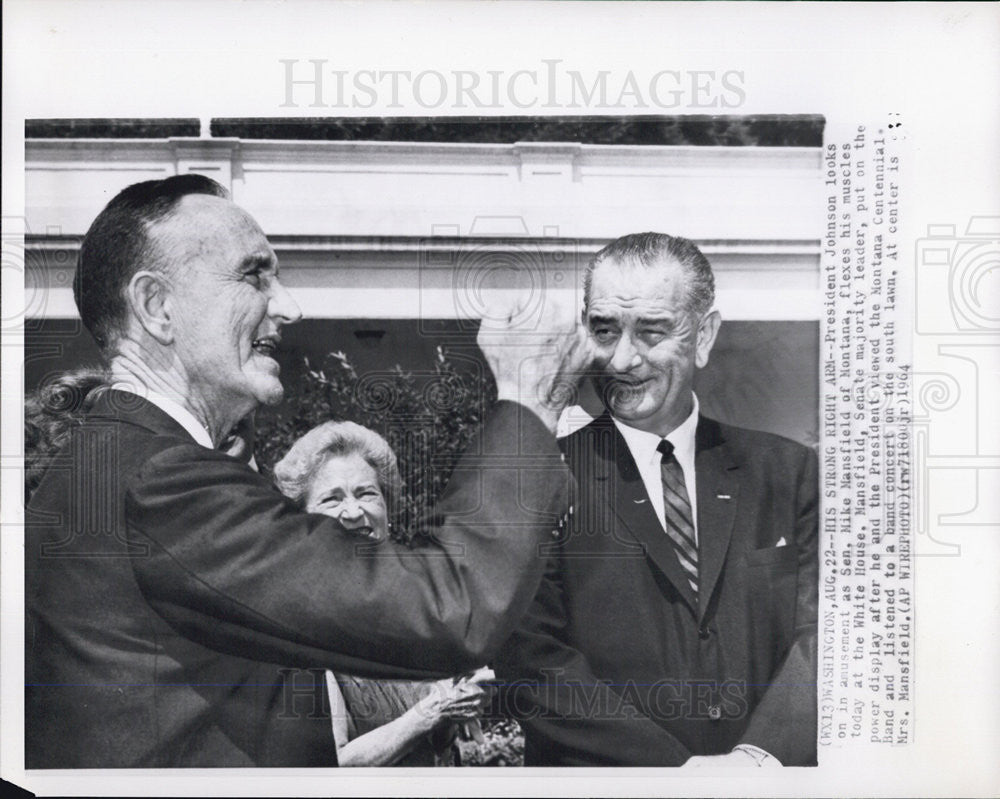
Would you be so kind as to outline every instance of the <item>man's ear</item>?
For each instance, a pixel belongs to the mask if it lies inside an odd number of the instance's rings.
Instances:
[[[170,345],[174,340],[169,287],[163,275],[155,272],[144,270],[136,273],[131,279],[126,290],[126,298],[133,316],[147,333],[162,345]]]
[[[697,331],[696,354],[695,364],[699,369],[707,365],[710,353],[715,341],[721,322],[721,316],[718,311],[714,309],[704,316]]]

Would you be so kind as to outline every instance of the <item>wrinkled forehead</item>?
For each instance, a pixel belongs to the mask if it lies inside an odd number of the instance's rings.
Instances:
[[[589,309],[610,304],[640,305],[647,307],[663,306],[664,310],[675,311],[686,308],[687,292],[687,280],[682,266],[672,259],[661,259],[649,265],[635,260],[606,259],[596,266],[592,274]]]
[[[250,214],[229,200],[215,196],[194,194],[183,197],[169,216],[153,225],[151,231],[153,239],[162,246],[167,257],[176,264],[196,260],[209,262],[217,266],[232,265],[237,266],[253,255],[275,261],[274,253],[260,227]]]

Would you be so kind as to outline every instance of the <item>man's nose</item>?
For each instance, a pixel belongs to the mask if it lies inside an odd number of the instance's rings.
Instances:
[[[619,372],[625,372],[637,365],[640,360],[639,353],[630,335],[622,335],[616,343],[609,365],[612,371]]]
[[[271,283],[271,292],[268,303],[268,316],[279,320],[284,324],[292,324],[301,320],[302,316],[301,310],[287,289],[275,278]]]

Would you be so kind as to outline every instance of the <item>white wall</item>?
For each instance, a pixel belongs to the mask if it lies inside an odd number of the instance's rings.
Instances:
[[[307,316],[327,318],[457,318],[477,315],[476,287],[484,282],[572,288],[589,256],[610,239],[629,232],[654,229],[695,239],[716,270],[719,307],[726,319],[797,320],[818,318],[819,244],[823,207],[819,148],[621,146],[523,143],[508,145],[170,139],[166,140],[29,140],[26,144],[28,289],[35,289],[34,314],[54,318],[77,316],[69,288],[79,238],[106,202],[129,183],[193,171],[219,179],[257,219],[279,253],[284,277]]]

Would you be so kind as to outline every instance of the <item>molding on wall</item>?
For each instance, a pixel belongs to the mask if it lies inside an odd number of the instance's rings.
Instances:
[[[36,316],[71,317],[77,315],[68,291],[81,236],[107,199],[130,182],[195,171],[217,178],[261,223],[282,262],[283,277],[308,315],[324,317],[455,318],[466,314],[454,293],[497,265],[510,286],[543,271],[549,286],[574,285],[590,257],[611,238],[631,230],[652,229],[682,232],[697,242],[716,270],[720,308],[729,319],[816,319],[819,313],[819,238],[823,207],[820,148],[791,147],[703,147],[520,142],[512,144],[210,139],[34,139],[26,141],[27,200],[26,289],[37,293]]]

